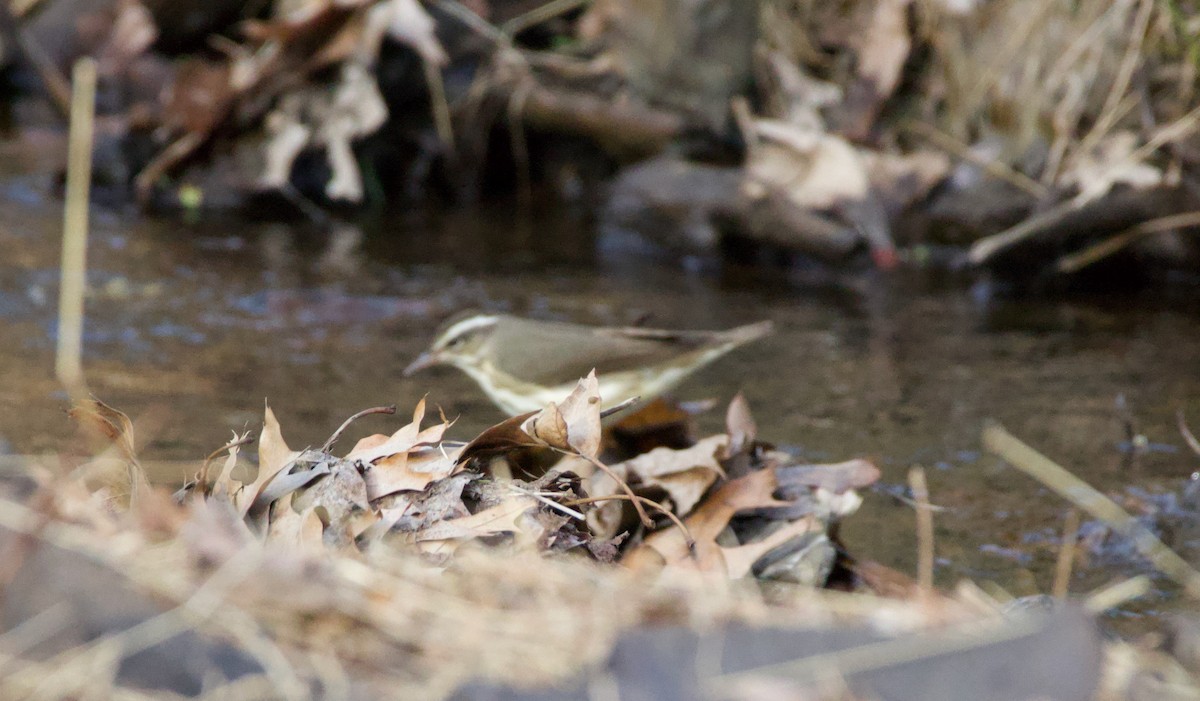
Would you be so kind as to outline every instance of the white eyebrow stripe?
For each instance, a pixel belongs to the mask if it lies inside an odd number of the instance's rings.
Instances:
[[[479,315],[467,318],[452,325],[439,337],[438,344],[463,335],[469,332],[482,328],[496,324],[499,320],[499,316],[489,315]]]

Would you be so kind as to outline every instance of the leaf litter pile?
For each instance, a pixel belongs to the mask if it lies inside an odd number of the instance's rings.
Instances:
[[[748,405],[739,394],[727,408],[727,432],[697,440],[685,436],[686,413],[661,403],[642,410],[652,428],[630,420],[604,430],[594,372],[560,403],[499,423],[468,442],[448,440],[452,420],[429,421],[424,399],[398,431],[364,438],[339,458],[333,448],[350,421],[393,408],[370,409],[351,418],[318,449],[292,450],[269,407],[258,440],[256,469],[242,455],[252,436],[240,435],[212,455],[174,495],[145,481],[135,453],[131,420],[96,399],[78,405],[71,415],[104,446],[97,457],[67,470],[37,466],[5,489],[0,516],[5,635],[0,636],[0,698],[485,698],[497,688],[589,687],[606,666],[621,690],[668,678],[680,699],[704,691],[719,698],[777,698],[755,694],[765,680],[811,690],[807,698],[896,698],[922,693],[884,651],[880,661],[842,665],[830,654],[889,641],[902,647],[906,664],[932,659],[917,676],[954,674],[960,681],[927,698],[954,698],[1005,665],[1042,664],[1000,698],[1088,698],[1100,680],[1101,642],[1090,615],[1044,616],[1018,631],[999,603],[970,584],[944,595],[879,565],[853,560],[836,541],[837,522],[859,507],[858,490],[875,482],[881,473],[866,460],[810,466],[758,440]],[[734,637],[742,628],[803,629],[805,643],[793,651],[772,642],[771,660],[718,664],[704,672],[698,663],[709,630]],[[1108,690],[1130,687],[1139,667],[1128,647],[1107,646]],[[823,668],[756,675],[754,667],[822,652]],[[665,643],[628,638],[647,629],[686,637],[669,643],[684,659],[655,658]],[[624,648],[644,669],[621,668]],[[969,657],[986,649],[991,667]],[[1075,676],[1058,674],[1059,665],[1074,665]],[[766,639],[754,632],[747,649]]]

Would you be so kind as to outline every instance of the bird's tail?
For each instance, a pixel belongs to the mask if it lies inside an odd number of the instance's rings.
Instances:
[[[773,322],[769,320],[762,321],[737,327],[724,332],[727,339],[735,347],[757,340],[773,332],[774,326]]]

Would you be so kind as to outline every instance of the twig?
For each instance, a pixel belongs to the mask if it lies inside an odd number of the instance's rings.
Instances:
[[[670,519],[676,527],[680,529],[684,536],[689,553],[694,553],[696,543],[689,530],[680,518],[668,509],[648,498],[634,495],[632,499],[627,494],[613,494],[613,495],[590,497],[569,501],[565,505],[572,506],[615,500],[622,500],[631,501],[636,508],[640,501],[658,510]]]
[[[578,520],[586,520],[586,517],[580,512],[554,501],[539,493],[534,491],[523,489],[515,484],[509,483],[509,489],[525,496],[528,496],[552,508]]]
[[[1065,600],[1069,592],[1070,581],[1080,523],[1079,512],[1075,509],[1070,509],[1066,516],[1063,535],[1056,563],[1054,584],[1051,591],[1054,598],[1061,600]]]
[[[390,415],[396,413],[396,405],[389,405],[366,409],[356,413],[344,421],[321,447],[319,452],[327,453],[337,441],[341,435],[354,421],[365,416],[375,414],[386,414]]]
[[[1141,238],[1175,229],[1200,226],[1200,211],[1193,211],[1153,219],[1141,222],[1079,252],[1061,257],[1055,267],[1061,273],[1074,273],[1120,251]]]
[[[523,13],[507,21],[501,25],[500,30],[510,37],[514,36],[527,29],[541,23],[572,11],[589,3],[591,0],[552,0],[545,4]]]
[[[918,545],[918,584],[923,594],[930,594],[933,590],[934,546],[933,522],[925,473],[921,466],[913,466],[908,474],[909,482],[916,504],[916,514]]]
[[[600,412],[600,418],[604,419],[634,405],[640,401],[641,397],[640,396],[636,396],[627,399],[612,407],[605,409]]]
[[[1001,251],[1009,248],[1013,245],[1038,233],[1043,225],[1054,221],[1084,204],[1075,199],[1068,199],[1001,232],[980,239],[973,243],[968,252],[968,260],[972,265],[979,266]]]
[[[423,68],[428,89],[430,94],[431,110],[434,121],[435,128],[443,145],[449,153],[454,153],[456,149],[450,108],[440,67],[436,63],[422,58]]]
[[[1084,481],[1010,434],[998,424],[991,424],[983,430],[983,444],[985,448],[1039,481],[1093,516],[1104,521],[1117,532],[1130,538],[1137,550],[1160,571],[1183,586],[1186,592],[1195,598],[1200,598],[1200,573],[1116,503]]]
[[[563,451],[559,450],[569,455],[575,455],[583,458],[602,471],[615,481],[622,490],[630,499],[638,515],[641,522],[647,529],[653,528],[654,524],[640,504],[628,483],[614,472],[607,466],[597,459],[578,452]]]
[[[209,466],[216,457],[231,450],[231,449],[252,443],[255,439],[249,431],[238,438],[235,433],[235,438],[211,453],[206,457],[197,475],[196,480],[202,490],[207,492],[207,479]]]
[[[1146,575],[1140,575],[1105,587],[1087,596],[1084,603],[1086,610],[1097,614],[1123,604],[1131,600],[1145,595],[1151,591],[1152,583]]]
[[[1200,456],[1200,442],[1190,429],[1186,423],[1183,410],[1179,409],[1177,412],[1177,421],[1180,432],[1189,448],[1198,456]]]
[[[438,0],[436,7],[459,20],[478,33],[490,39],[498,45],[511,48],[512,44],[511,39],[508,35],[488,22],[457,0]]]
[[[1138,12],[1134,20],[1131,39],[1105,101],[1099,113],[1100,117],[1091,131],[1080,141],[1087,151],[1106,134],[1117,118],[1110,115],[1116,112],[1119,104],[1127,91],[1134,71],[1141,56],[1141,49],[1148,27],[1151,13],[1156,3],[1152,0],[1140,0]]]
[[[74,401],[81,401],[88,395],[82,369],[82,334],[86,277],[86,259],[89,193],[92,168],[92,154],[97,65],[95,60],[86,57],[77,61],[74,68],[64,222],[56,364],[56,375]]]
[[[193,131],[185,134],[177,139],[155,156],[138,174],[134,180],[136,198],[141,205],[146,205],[156,183],[172,169],[192,155],[205,141],[208,135],[201,132]]]
[[[922,135],[936,146],[948,152],[954,156],[970,162],[984,169],[987,173],[1004,181],[1038,199],[1043,199],[1049,195],[1049,188],[1001,161],[980,156],[956,139],[925,123],[913,121],[904,124],[902,129]]]
[[[72,87],[56,66],[54,61],[29,33],[23,30],[10,2],[0,2],[0,34],[6,42],[15,47],[34,68],[49,95],[51,103],[62,117],[71,119],[72,107]]]
[[[524,125],[521,118],[525,111],[525,106],[531,91],[528,81],[522,81],[520,85],[509,98],[507,108],[507,120],[510,137],[512,155],[517,178],[517,192],[520,211],[527,215],[532,211],[532,186],[529,154]]]

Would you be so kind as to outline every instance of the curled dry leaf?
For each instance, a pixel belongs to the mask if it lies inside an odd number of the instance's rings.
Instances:
[[[598,381],[594,368],[586,378],[581,379],[568,397],[558,404],[552,403],[523,423],[521,427],[524,432],[551,447],[570,452],[577,452],[585,457],[596,458],[601,444],[601,423],[600,418],[601,400]]]
[[[854,459],[840,463],[793,465],[776,468],[780,487],[806,487],[823,489],[838,494],[869,486],[877,481],[881,475],[879,468],[869,461],[862,459]]]
[[[326,542],[336,545],[348,545],[379,518],[368,502],[366,484],[354,463],[344,460],[332,460],[329,464],[330,472],[313,485],[296,495],[293,501],[294,508],[301,511],[314,510],[320,517],[325,526],[324,537]]]
[[[847,93],[845,105],[848,118],[842,129],[853,138],[862,138],[868,135],[873,127],[880,107],[895,91],[912,46],[912,39],[909,32],[908,9],[913,0],[882,0],[874,4],[874,10],[861,37],[861,43],[858,47],[857,80]]]
[[[545,443],[536,440],[523,430],[522,426],[527,420],[536,415],[536,411],[509,418],[485,430],[468,443],[457,456],[457,463],[467,465],[473,461],[481,463],[490,458],[522,448],[545,446]]]

